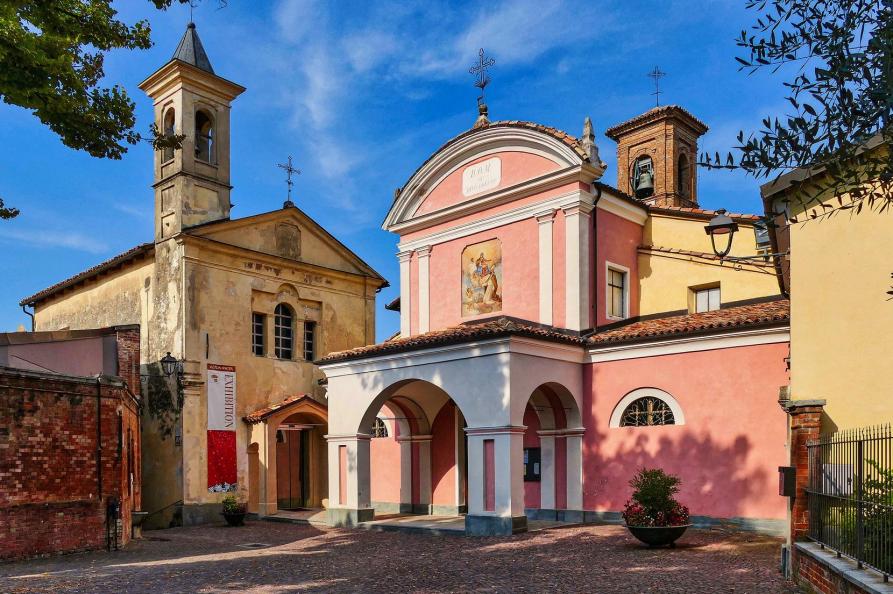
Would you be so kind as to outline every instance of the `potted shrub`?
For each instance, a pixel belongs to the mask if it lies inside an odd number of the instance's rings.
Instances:
[[[228,525],[233,526],[242,526],[244,523],[244,519],[247,512],[247,507],[245,503],[241,502],[232,494],[228,494],[222,499],[223,509],[222,513]]]
[[[674,545],[675,541],[691,526],[689,519],[689,509],[674,498],[679,489],[680,479],[676,476],[667,474],[662,469],[641,469],[629,483],[634,489],[631,500],[626,502],[622,515],[629,530],[637,539],[650,546]]]

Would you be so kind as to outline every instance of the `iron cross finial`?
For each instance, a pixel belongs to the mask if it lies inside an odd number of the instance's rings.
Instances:
[[[655,88],[655,92],[651,94],[655,95],[656,106],[659,106],[659,96],[661,92],[659,86],[659,80],[667,74],[661,70],[656,65],[653,70],[646,75],[654,80]]]
[[[292,178],[292,174],[300,175],[301,171],[293,166],[293,160],[291,155],[289,155],[287,164],[277,164],[277,166],[287,172],[287,177],[286,181],[288,189],[287,199],[283,206],[285,208],[295,206],[291,199],[292,188],[294,184]]]
[[[486,70],[495,64],[495,59],[486,57],[483,47],[479,51],[479,58],[478,63],[469,69],[470,74],[476,75],[477,79],[474,85],[481,90],[481,94],[478,100],[479,105],[484,103],[484,89],[490,83],[490,78]]]

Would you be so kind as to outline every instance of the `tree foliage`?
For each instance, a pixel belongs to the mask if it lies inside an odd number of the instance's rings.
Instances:
[[[102,86],[105,53],[115,49],[145,49],[151,46],[149,23],[145,20],[129,25],[118,20],[109,0],[68,0],[40,1],[0,0],[0,97],[4,102],[30,110],[40,121],[58,135],[65,146],[85,151],[94,157],[120,159],[129,146],[143,139],[135,130],[134,103],[120,85]],[[157,9],[166,9],[176,3],[186,3],[190,0],[150,0]],[[0,218],[11,218],[19,214],[15,208],[5,207],[0,198]],[[160,138],[154,131],[150,140],[155,145]]]
[[[793,192],[807,209],[816,205],[820,214],[849,209],[859,211],[866,206],[886,211],[893,200],[893,155],[885,148],[893,137],[893,0],[747,0],[747,7],[759,13],[749,32],[742,31],[737,43],[748,55],[736,58],[741,69],[751,74],[764,70],[783,73],[791,112],[783,117],[766,117],[759,131],[738,134],[737,159],[730,153],[724,163],[718,154],[701,156],[702,165],[712,168],[740,169],[757,178],[771,178],[801,167],[818,176],[794,183]],[[838,203],[827,204],[827,196],[837,196]],[[866,144],[881,150],[866,150]]]

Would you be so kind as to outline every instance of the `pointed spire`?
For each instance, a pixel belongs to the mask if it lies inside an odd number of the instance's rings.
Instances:
[[[584,120],[584,126],[581,138],[581,145],[583,149],[588,156],[590,163],[594,166],[603,170],[608,166],[601,161],[598,148],[595,141],[595,137],[592,123],[590,117],[586,116]]]
[[[182,61],[213,74],[214,70],[198,36],[195,24],[191,22],[187,25],[187,29],[172,57],[174,59]]]

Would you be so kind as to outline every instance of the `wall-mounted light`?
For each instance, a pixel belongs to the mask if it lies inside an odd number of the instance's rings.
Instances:
[[[738,229],[738,225],[731,217],[726,214],[726,210],[720,209],[705,228],[705,232],[710,236],[713,250],[716,255],[721,258],[725,258],[731,250],[733,238]],[[721,243],[717,247],[717,241]]]

